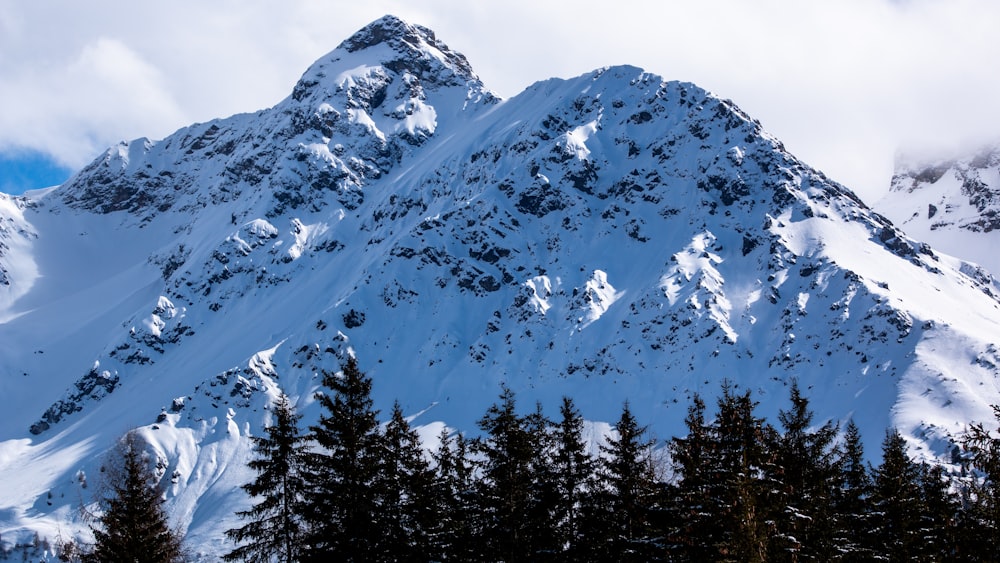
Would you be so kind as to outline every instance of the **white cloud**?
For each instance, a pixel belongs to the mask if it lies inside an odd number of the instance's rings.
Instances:
[[[964,139],[1000,135],[1000,77],[992,68],[1000,53],[993,28],[1000,19],[1000,3],[990,0],[840,0],[836,2],[789,2],[782,0],[620,0],[616,2],[512,0],[500,4],[449,0],[414,2],[379,0],[352,5],[308,0],[204,2],[189,0],[152,4],[54,0],[43,3],[5,3],[0,9],[0,140],[0,145],[36,148],[58,155],[61,161],[78,167],[112,141],[144,135],[158,138],[187,123],[270,106],[282,99],[308,65],[365,24],[388,12],[431,28],[452,47],[466,54],[487,85],[508,97],[533,82],[553,76],[570,77],[608,64],[634,64],[670,79],[689,80],[737,102],[800,157],[873,200],[887,185],[896,148],[934,144],[953,147]]]

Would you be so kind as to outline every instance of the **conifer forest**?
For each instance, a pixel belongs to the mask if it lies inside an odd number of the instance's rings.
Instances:
[[[350,357],[339,372],[322,374],[323,389],[315,395],[324,412],[315,425],[303,428],[292,401],[282,394],[272,407],[272,423],[254,440],[253,479],[242,487],[251,502],[237,515],[242,525],[226,532],[232,548],[224,560],[253,562],[608,561],[636,562],[675,561],[992,561],[1000,544],[1000,441],[996,429],[977,423],[953,453],[953,465],[934,465],[913,461],[899,432],[887,429],[878,465],[868,462],[855,424],[815,420],[808,399],[793,380],[776,426],[756,415],[753,395],[724,383],[713,401],[696,395],[687,408],[686,435],[658,443],[625,403],[611,431],[594,449],[585,441],[585,418],[567,396],[555,416],[517,404],[515,393],[505,387],[480,420],[476,438],[443,430],[436,445],[423,444],[397,404],[385,418],[373,408],[371,380]],[[94,524],[94,546],[63,546],[63,560],[184,562],[183,539],[169,528],[156,487],[142,461],[142,444],[131,434],[121,439],[114,475]]]

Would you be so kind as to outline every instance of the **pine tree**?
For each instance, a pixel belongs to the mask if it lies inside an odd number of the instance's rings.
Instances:
[[[959,507],[956,496],[950,491],[950,482],[942,466],[923,463],[920,467],[919,483],[923,509],[918,523],[920,540],[917,544],[919,559],[927,561],[940,561],[955,560],[957,555],[956,534],[956,519]]]
[[[874,473],[872,498],[873,528],[871,549],[877,554],[881,554],[890,561],[912,561],[919,555],[920,534],[920,521],[924,508],[921,497],[920,467],[909,458],[906,449],[906,442],[897,430],[889,431],[883,443],[883,461]]]
[[[378,508],[375,486],[379,471],[379,456],[382,450],[379,428],[371,396],[372,380],[359,369],[356,358],[349,357],[338,374],[323,373],[322,384],[333,392],[332,396],[322,391],[315,394],[316,400],[324,410],[315,426],[310,427],[312,438],[320,449],[308,456],[306,475],[307,495],[303,508],[303,515],[308,529],[304,544],[303,561],[325,561],[363,562],[375,560],[381,531],[371,524]]]
[[[469,442],[460,434],[453,436],[445,429],[441,431],[439,446],[433,455],[435,478],[432,493],[438,518],[431,532],[431,546],[429,559],[444,561],[475,561],[484,560],[482,546],[478,539],[478,528],[476,486],[473,463],[470,459]]]
[[[1000,550],[1000,435],[1000,428],[991,431],[985,427],[983,423],[976,423],[971,425],[967,434],[961,442],[966,462],[971,465],[972,473],[965,487],[966,507],[963,517],[965,521],[964,532],[967,538],[965,551],[971,551],[981,546],[987,546],[987,552],[995,556],[995,550]],[[995,420],[1000,424],[1000,406],[993,405]]]
[[[714,428],[715,445],[713,459],[708,465],[710,485],[714,491],[712,502],[720,511],[720,520],[723,524],[722,538],[718,544],[719,560],[753,563],[765,561],[768,550],[767,515],[764,504],[764,483],[762,477],[765,468],[770,462],[766,445],[773,442],[773,429],[754,413],[757,403],[752,400],[749,391],[741,395],[734,395],[729,384],[725,381],[718,403],[718,413]]]
[[[872,525],[869,502],[872,484],[867,465],[864,460],[864,451],[858,427],[851,419],[846,425],[843,442],[836,465],[838,472],[833,500],[834,514],[834,530],[835,560],[852,563],[872,560],[873,554],[866,539]]]
[[[246,561],[254,563],[265,563],[275,560],[285,563],[299,561],[303,532],[300,511],[305,486],[303,474],[307,454],[304,437],[300,435],[298,424],[300,418],[286,395],[281,394],[273,405],[273,423],[265,428],[266,435],[252,438],[256,457],[247,465],[257,473],[255,480],[241,487],[252,497],[261,499],[248,510],[236,513],[241,518],[248,521],[243,527],[226,531],[227,537],[240,545],[223,558],[227,561]]]
[[[646,437],[647,427],[640,426],[626,403],[614,428],[617,437],[609,439],[607,445],[602,446],[601,492],[608,511],[606,524],[609,535],[608,545],[610,560],[625,561],[654,561],[657,556],[657,546],[654,542],[654,532],[650,520],[655,500],[657,478],[651,449],[654,442]]]
[[[532,557],[532,561],[540,562],[553,560],[562,550],[563,546],[558,542],[556,513],[559,503],[559,493],[557,488],[555,467],[553,461],[555,446],[552,421],[545,415],[541,403],[536,403],[536,410],[523,418],[530,453],[529,464],[530,498],[524,516],[527,534],[527,541]]]
[[[766,473],[771,497],[775,530],[772,534],[770,561],[829,561],[834,554],[833,498],[837,476],[834,443],[838,428],[829,422],[813,430],[813,413],[809,407],[809,402],[801,393],[797,383],[793,380],[790,391],[791,410],[780,410],[778,417],[783,432],[772,447],[774,458]]]
[[[586,510],[589,494],[594,489],[595,467],[594,460],[586,450],[582,435],[584,419],[571,398],[564,396],[560,408],[561,420],[553,431],[554,449],[551,462],[555,497],[552,509],[556,545],[558,549],[554,559],[561,561],[586,561],[592,555],[585,550],[586,536]]]
[[[184,561],[181,536],[170,529],[164,506],[165,500],[157,485],[156,478],[148,463],[148,457],[143,450],[141,438],[133,431],[122,437],[104,468],[106,479],[105,483],[107,494],[100,501],[102,512],[92,530],[95,538],[94,551],[86,560],[104,563],[132,563],[139,561],[154,563],[171,563]]]
[[[380,530],[378,560],[399,562],[426,561],[431,550],[430,530],[437,517],[432,499],[433,474],[423,452],[419,437],[403,416],[401,408],[398,402],[393,405],[391,417],[385,428],[383,444],[384,450],[379,461],[379,474],[376,482],[377,508],[377,517],[372,525]]]
[[[499,404],[492,405],[478,424],[486,435],[475,442],[475,450],[479,454],[481,476],[478,489],[482,522],[482,534],[487,556],[510,563],[533,560],[536,546],[531,543],[536,533],[528,516],[532,514],[536,490],[534,457],[537,452],[524,418],[517,414],[515,396],[509,388],[503,387]]]
[[[670,543],[676,546],[676,558],[683,561],[708,561],[717,556],[716,545],[722,541],[721,513],[722,507],[717,506],[715,495],[717,487],[712,486],[710,476],[716,473],[710,470],[710,463],[714,462],[718,444],[713,429],[705,420],[706,405],[699,394],[694,394],[685,419],[687,436],[673,438],[670,444],[671,457],[678,480],[671,505],[672,523],[670,534]]]

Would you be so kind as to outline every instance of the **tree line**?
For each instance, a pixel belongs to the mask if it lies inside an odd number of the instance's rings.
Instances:
[[[699,395],[693,396],[685,420],[687,433],[659,448],[626,404],[595,456],[584,442],[584,419],[571,398],[563,398],[557,419],[550,419],[540,406],[522,413],[513,391],[506,387],[478,422],[480,437],[441,432],[438,447],[427,452],[397,403],[383,424],[371,398],[372,381],[350,357],[337,373],[322,372],[322,389],[315,396],[323,412],[316,423],[302,432],[298,413],[284,394],[273,404],[273,419],[262,436],[253,437],[255,479],[242,487],[253,502],[241,513],[242,526],[225,532],[235,547],[223,559],[248,562],[585,561],[995,561],[1000,537],[1000,438],[980,423],[971,426],[956,455],[960,472],[910,459],[903,436],[891,429],[883,440],[881,464],[867,464],[857,426],[815,422],[808,400],[793,381],[787,407],[779,412],[776,427],[758,415],[752,395],[724,382],[712,413]],[[110,503],[95,531],[97,553],[118,523]],[[181,561],[176,537],[167,537],[163,558],[140,558],[144,561]]]

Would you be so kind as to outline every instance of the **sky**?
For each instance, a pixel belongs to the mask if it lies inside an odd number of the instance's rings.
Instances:
[[[505,0],[501,3],[460,0],[370,0],[349,3],[326,0],[180,0],[124,3],[105,0],[0,1],[0,190],[11,193],[57,184],[118,141],[144,137],[159,139],[186,125],[272,106],[287,96],[306,68],[357,30],[387,13],[430,28],[450,47],[464,54],[487,86],[507,99],[534,82],[552,77],[571,78],[600,67],[629,63],[669,80],[689,81],[737,103],[796,155],[873,203],[886,191],[898,153],[943,157],[1000,137],[1000,41],[996,38],[1000,4],[994,0],[617,0],[611,3],[586,0]]]

